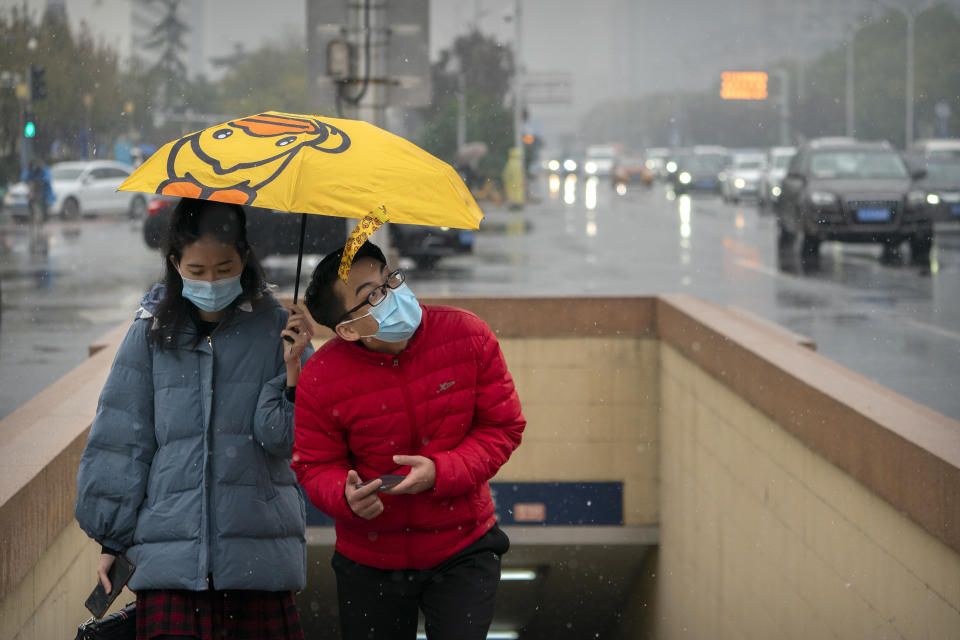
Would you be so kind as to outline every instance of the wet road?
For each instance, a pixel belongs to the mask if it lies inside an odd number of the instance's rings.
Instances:
[[[728,205],[709,195],[671,199],[662,187],[630,189],[620,196],[607,181],[559,185],[552,194],[546,179],[535,186],[542,199],[518,214],[481,203],[487,215],[473,255],[445,260],[430,271],[410,271],[409,284],[419,294],[546,295],[642,295],[684,292],[724,305],[736,305],[815,340],[821,353],[927,406],[960,420],[960,228],[940,229],[929,274],[909,265],[881,264],[879,246],[823,244],[820,270],[803,274],[777,258],[774,216],[759,213],[753,204]],[[0,275],[3,301],[0,339],[0,416],[6,415],[86,357],[86,345],[135,312],[141,294],[160,273],[160,256],[143,245],[139,221],[94,220],[46,225],[38,251],[32,251],[28,228],[0,222]],[[270,279],[292,293],[294,259],[274,258],[265,261]]]

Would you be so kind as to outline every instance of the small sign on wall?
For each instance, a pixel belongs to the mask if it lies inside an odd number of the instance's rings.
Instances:
[[[541,523],[546,521],[546,505],[542,503],[516,503],[513,507],[513,512],[514,520],[519,523],[524,522]]]
[[[504,525],[516,524],[558,526],[623,526],[623,484],[619,482],[491,482],[491,493],[495,503],[498,521]]]

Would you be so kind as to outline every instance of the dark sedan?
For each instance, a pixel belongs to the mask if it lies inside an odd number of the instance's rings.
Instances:
[[[689,154],[677,156],[676,161],[677,169],[670,178],[675,193],[702,192],[721,193],[722,186],[720,176],[729,160],[729,156],[725,153],[713,152],[702,153],[694,152]]]
[[[442,258],[473,253],[474,231],[448,228],[401,224],[391,224],[390,229],[391,242],[399,255],[413,259],[418,269],[426,270],[431,268]]]
[[[919,181],[917,187],[924,192],[927,205],[931,212],[931,216],[935,222],[960,221],[960,161],[946,161],[931,159],[926,162],[926,177]]]
[[[301,222],[300,215],[280,212],[254,207],[244,207],[247,217],[248,240],[259,258],[274,255],[294,255],[298,254]],[[308,215],[304,240],[304,254],[325,254],[343,246],[347,232],[347,219],[316,215]],[[145,243],[151,248],[160,248],[168,226],[170,213],[179,198],[155,195],[148,203],[143,229]]]
[[[413,225],[394,224],[389,226],[392,245],[400,256],[411,258],[419,269],[431,269],[441,258],[472,253],[474,241],[474,231]],[[261,258],[272,255],[296,255],[299,247],[301,218],[299,214],[292,214],[246,206],[248,238],[256,253]],[[348,231],[348,224],[351,229],[356,221],[330,216],[308,215],[304,243],[304,254],[325,254],[343,247]],[[145,243],[152,248],[159,248],[167,229],[170,214],[178,198],[156,195],[148,203],[143,229]]]
[[[856,243],[882,243],[886,259],[898,255],[899,244],[909,240],[912,260],[919,264],[928,263],[933,240],[933,226],[926,200],[927,194],[917,188],[913,181],[923,177],[922,170],[911,174],[899,155],[886,142],[861,142],[850,139],[823,139],[811,141],[802,146],[791,160],[777,207],[780,249],[787,250],[800,238],[800,258],[806,266],[817,262],[821,241],[836,241]]]

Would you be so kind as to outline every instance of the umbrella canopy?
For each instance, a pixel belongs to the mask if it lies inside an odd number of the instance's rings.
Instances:
[[[466,186],[452,167],[405,139],[366,122],[270,111],[216,125],[167,143],[132,173],[118,189],[221,201],[292,212],[361,218],[377,207],[386,206],[391,222],[477,230],[483,215]]]

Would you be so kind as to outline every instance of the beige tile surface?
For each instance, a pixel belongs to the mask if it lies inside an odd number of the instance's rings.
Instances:
[[[670,347],[661,344],[660,484],[661,534],[659,605],[670,614],[687,608],[688,627],[719,630],[719,637],[744,638],[960,638],[960,557],[889,504],[791,435]],[[688,637],[681,622],[672,616],[661,622],[658,638]]]

